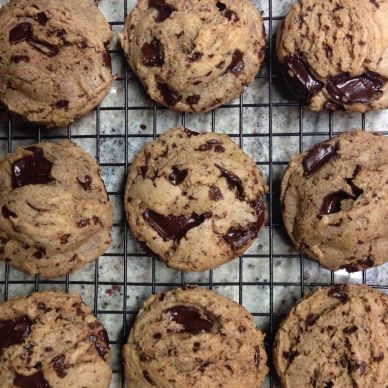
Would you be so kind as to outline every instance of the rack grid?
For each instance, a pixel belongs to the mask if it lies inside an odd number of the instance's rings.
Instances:
[[[85,287],[92,288],[89,299],[95,313],[102,321],[107,316],[120,318],[122,328],[111,343],[114,355],[113,378],[112,387],[125,386],[120,357],[121,346],[126,340],[132,322],[138,311],[138,307],[127,306],[131,290],[142,287],[153,293],[161,289],[181,286],[187,282],[218,290],[227,287],[238,289],[233,298],[241,304],[246,305],[247,287],[260,287],[267,300],[257,300],[254,308],[250,302],[248,308],[266,334],[266,343],[269,359],[271,358],[271,345],[280,319],[295,299],[274,302],[276,287],[284,289],[283,297],[292,289],[297,289],[299,297],[312,288],[347,281],[365,284],[388,292],[387,265],[347,277],[338,277],[336,273],[328,271],[324,279],[309,281],[306,273],[319,266],[311,267],[311,262],[291,249],[285,253],[277,253],[278,231],[287,245],[291,246],[282,228],[278,202],[279,186],[279,172],[286,167],[288,160],[277,160],[274,156],[274,151],[278,146],[278,138],[286,138],[285,147],[292,140],[297,142],[297,151],[301,152],[309,144],[337,135],[334,123],[335,113],[326,113],[326,130],[305,129],[305,117],[308,111],[302,101],[296,101],[290,97],[280,102],[275,101],[274,92],[283,88],[275,59],[274,39],[275,27],[284,17],[273,14],[274,3],[287,3],[287,0],[262,0],[266,8],[263,18],[266,26],[267,38],[266,64],[255,80],[266,82],[268,97],[264,102],[244,102],[245,95],[222,107],[222,111],[238,118],[238,130],[227,133],[243,148],[256,140],[265,139],[268,152],[266,159],[257,161],[257,165],[265,170],[269,189],[267,198],[268,218],[262,238],[266,241],[267,250],[250,252],[237,259],[232,266],[227,279],[215,278],[213,269],[192,280],[190,274],[181,273],[169,281],[158,281],[158,272],[161,267],[156,260],[134,246],[128,232],[125,216],[120,207],[113,228],[113,234],[120,237],[119,249],[112,252],[108,249],[101,259],[92,264],[92,269],[87,273],[95,279],[87,280],[72,275],[53,280],[43,280],[38,277],[14,276],[8,265],[0,263],[0,291],[6,301],[16,293],[10,291],[10,287],[27,286],[28,292],[59,287],[67,292],[76,288],[82,295]],[[161,130],[168,129],[165,125],[161,128],[159,114],[167,109],[151,102],[141,105],[129,102],[129,92],[131,85],[139,82],[126,65],[122,73],[115,81],[124,84],[123,106],[107,106],[103,104],[95,109],[94,134],[80,130],[74,131],[74,124],[67,128],[53,131],[36,128],[23,132],[16,130],[10,116],[4,108],[0,108],[0,157],[2,144],[5,152],[12,152],[16,143],[29,143],[45,140],[69,139],[78,142],[94,142],[96,158],[103,170],[122,169],[121,189],[107,191],[116,204],[120,202],[124,186],[124,174],[130,165],[129,146],[134,141],[148,141],[156,138]],[[297,110],[297,131],[274,131],[274,111],[279,108]],[[253,108],[262,109],[267,114],[265,131],[245,131],[244,117],[246,110]],[[151,115],[152,131],[145,133],[130,130],[131,124],[129,114],[133,111],[146,111]],[[124,145],[124,161],[104,161],[103,141],[114,140]],[[122,280],[101,279],[102,259],[122,262]],[[124,131],[120,133],[101,131],[102,125],[108,125],[106,113],[123,116]],[[277,279],[275,266],[286,260],[298,274],[299,280]],[[104,308],[99,288],[102,287],[109,296],[119,290],[122,301],[119,307]],[[133,260],[149,259],[150,265],[142,276],[131,273]],[[267,278],[243,278],[259,262],[266,267]],[[132,0],[103,0],[98,2],[108,9],[111,2],[117,8],[117,3],[121,3],[123,16],[128,13]],[[265,386],[275,387],[279,384],[269,361],[271,371]],[[120,49],[116,47],[110,50],[113,57],[117,57],[123,67],[125,62]],[[210,113],[210,129],[214,132],[218,130],[216,123],[216,110]],[[188,119],[195,120],[195,114],[179,114],[181,125],[186,126]],[[109,20],[113,30],[122,30],[123,20]],[[360,114],[357,125],[366,131],[366,114]],[[20,287],[16,294],[23,295]],[[268,306],[260,310],[260,304]],[[109,324],[105,323],[109,332]],[[263,89],[256,92],[263,93]]]

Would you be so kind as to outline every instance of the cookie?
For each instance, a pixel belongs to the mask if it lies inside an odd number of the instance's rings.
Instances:
[[[281,201],[285,228],[297,248],[311,258],[317,260],[323,267],[333,270],[344,268],[350,273],[388,262],[388,138],[371,132],[356,131],[342,134],[328,141],[318,144],[310,150],[294,157],[291,161],[283,177],[281,188]]]
[[[161,104],[178,111],[192,112],[209,111],[238,96],[244,91],[244,87],[251,83],[257,73],[264,58],[265,48],[265,32],[262,16],[250,0],[225,0],[221,1],[211,0],[139,0],[137,5],[126,19],[123,33],[120,36],[121,46],[132,69],[143,83],[151,98]]]
[[[12,112],[26,121],[50,127],[67,125],[76,118],[85,114],[99,104],[110,88],[112,83],[111,59],[108,49],[113,35],[109,25],[92,0],[12,0],[9,4],[0,9],[0,101]]]
[[[242,151],[227,135],[212,133],[198,133],[182,128],[171,129],[154,141],[147,144],[137,156],[129,170],[124,199],[127,219],[134,237],[143,242],[169,266],[184,271],[203,271],[220,265],[242,254],[252,243],[257,236],[266,219],[266,210],[263,201],[263,196],[268,190],[261,172],[256,166],[255,162]]]
[[[94,316],[91,311],[82,301],[79,295],[53,292],[38,292],[26,297],[11,300],[0,305],[0,388],[15,387],[27,388],[82,387],[109,387],[111,378],[111,354],[107,332],[102,325]]]
[[[386,21],[388,14],[388,0],[299,0],[291,9],[278,31],[277,44],[277,54],[290,90],[298,97],[306,100],[313,111],[330,110],[345,110],[362,112],[388,108],[388,58],[386,54],[388,47],[388,25]]]
[[[99,174],[99,166],[87,153],[70,141],[61,141],[57,143],[44,142],[18,149],[6,157],[0,164],[0,259],[8,263],[13,267],[29,274],[39,274],[48,278],[62,276],[82,267],[86,264],[93,261],[105,251],[111,242],[110,231],[113,220],[113,210],[103,182]]]
[[[273,356],[276,369],[284,388],[326,387],[343,388],[363,387],[384,388],[388,380],[388,295],[365,286],[355,285],[336,285],[331,287],[319,289],[315,292],[301,300],[290,312],[285,320],[281,325],[276,336]]]
[[[264,336],[256,327],[252,317],[242,306],[209,290],[191,286],[181,288],[151,296],[140,311],[123,351],[127,388],[148,387],[231,387],[260,387],[268,371],[266,364],[267,357],[263,345]]]

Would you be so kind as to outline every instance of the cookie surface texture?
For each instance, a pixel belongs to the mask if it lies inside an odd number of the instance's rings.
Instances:
[[[310,257],[318,261],[323,267],[333,270],[344,268],[349,272],[353,272],[383,264],[388,261],[388,225],[387,221],[388,195],[388,138],[373,132],[356,131],[342,134],[328,141],[319,144],[302,154],[296,155],[291,161],[283,177],[281,188],[281,200],[284,224],[289,235],[297,248]]]
[[[169,266],[184,271],[201,271],[218,266],[240,255],[252,244],[265,222],[266,211],[262,196],[268,191],[263,176],[253,160],[244,153],[227,135],[212,133],[198,133],[182,128],[174,128],[169,130],[154,141],[146,145],[137,156],[129,170],[124,199],[127,219],[134,237],[143,242]]]
[[[38,274],[48,278],[58,277],[74,271],[93,261],[103,253],[111,243],[110,231],[113,221],[113,210],[103,182],[99,174],[99,166],[87,153],[70,141],[61,141],[57,143],[44,142],[18,149],[0,162],[0,259],[8,263],[13,267],[31,275]]]
[[[364,286],[356,285],[336,285],[328,288],[320,289],[303,299],[293,307],[285,320],[281,325],[276,336],[274,352],[274,363],[284,388],[321,387],[344,388],[362,387],[385,388],[388,380],[388,296],[381,292]]]
[[[10,111],[28,122],[49,127],[64,126],[93,109],[107,93],[113,81],[110,55],[108,49],[113,35],[109,25],[92,0],[13,0],[7,5],[0,9],[0,100]]]
[[[135,8],[126,19],[124,30],[120,36],[121,44],[130,66],[140,79],[152,99],[174,110],[190,112],[209,111],[238,96],[243,92],[245,86],[252,82],[264,58],[265,46],[265,32],[262,18],[260,13],[250,0],[227,0],[223,1],[207,0],[140,0]]]
[[[50,292],[39,292],[26,297],[11,300],[0,305],[0,388],[14,387],[27,388],[54,388],[67,387],[71,388],[86,387],[91,388],[95,387],[108,388],[111,380],[111,353],[107,334],[103,326],[94,316],[91,311],[82,301],[79,295]]]
[[[298,97],[307,100],[312,110],[319,111],[326,109],[331,110],[346,110],[363,112],[388,108],[388,25],[386,21],[388,14],[388,0],[300,0],[292,6],[290,11],[279,29],[277,39],[277,54],[290,89]]]
[[[125,366],[126,380],[128,388],[143,387],[189,387],[194,386],[199,388],[224,386],[229,388],[238,387],[260,387],[268,371],[266,364],[267,357],[263,345],[263,335],[256,327],[252,317],[242,306],[209,290],[195,287],[187,287],[152,296],[147,300],[139,314],[123,351]]]

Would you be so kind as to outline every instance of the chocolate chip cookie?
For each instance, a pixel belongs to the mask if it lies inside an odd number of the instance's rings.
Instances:
[[[11,300],[0,305],[0,388],[15,387],[27,388],[82,387],[109,387],[111,376],[111,355],[107,333],[101,323],[95,318],[90,310],[82,301],[79,295],[50,292],[39,292],[26,297]]]
[[[9,4],[0,9],[0,100],[12,112],[26,121],[50,127],[64,126],[93,109],[104,98],[112,83],[111,60],[108,48],[112,38],[112,33],[110,27],[92,0],[12,0]]]
[[[39,274],[49,278],[67,274],[94,260],[105,251],[111,242],[110,229],[112,225],[113,211],[96,163],[88,154],[71,142],[61,141],[57,143],[48,143],[44,142],[18,149],[0,162],[0,259],[8,263],[13,267],[29,274]]]
[[[268,191],[261,172],[256,165],[227,135],[203,132],[199,133],[183,128],[175,128],[169,130],[158,139],[146,145],[136,158],[129,170],[124,200],[128,223],[135,238],[143,242],[169,266],[184,271],[203,271],[220,265],[240,255],[251,245],[264,224],[266,217],[263,195]]]
[[[209,290],[197,287],[188,286],[152,296],[146,301],[135,322],[123,351],[127,388],[148,387],[219,387],[260,387],[268,371],[266,364],[267,357],[263,345],[264,336],[256,327],[252,317],[242,306]]]
[[[255,77],[264,58],[265,46],[265,31],[261,15],[250,0],[195,0],[139,0],[138,4],[126,20],[123,32],[120,36],[121,44],[130,66],[144,85],[152,99],[174,110],[190,112],[209,111],[240,95],[244,89]]]
[[[357,131],[343,134],[329,141],[318,144],[310,150],[294,157],[285,172],[281,186],[281,199],[284,224],[289,235],[298,249],[320,263],[323,267],[333,270],[344,268],[349,272],[357,271],[382,264],[388,261],[388,225],[387,220],[388,198],[388,138],[374,133]]]
[[[388,380],[388,295],[365,286],[347,285],[337,285],[329,288],[320,289],[300,301],[290,312],[280,328],[276,336],[274,351],[274,364],[282,382],[283,387],[288,388],[323,387],[344,388],[363,387],[384,388]]]
[[[388,47],[388,25],[386,21],[388,14],[388,2],[383,0],[301,0],[292,6],[291,10],[279,29],[277,43],[277,54],[290,89],[296,96],[307,100],[312,110],[319,111],[326,109],[333,110],[345,110],[362,112],[388,108],[388,58],[386,54]]]

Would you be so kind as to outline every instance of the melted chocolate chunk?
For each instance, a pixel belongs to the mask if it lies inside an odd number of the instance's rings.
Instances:
[[[153,229],[165,240],[170,240],[172,239],[179,240],[184,237],[189,230],[202,224],[205,220],[211,216],[208,212],[200,215],[193,213],[189,219],[183,216],[172,216],[174,215],[164,216],[159,214],[149,209],[143,213],[144,219],[148,222]]]
[[[342,105],[336,104],[330,101],[327,101],[324,105],[324,109],[331,111],[345,111],[345,109]]]
[[[313,314],[308,314],[305,319],[304,322],[306,327],[307,326],[312,326],[316,321],[318,317],[317,315]]]
[[[229,20],[233,22],[236,22],[240,20],[235,12],[227,8],[225,4],[221,2],[217,2],[216,5],[220,13]]]
[[[216,4],[216,5],[220,12],[222,12],[226,9],[226,5],[223,3],[218,1]]]
[[[198,52],[194,52],[191,56],[191,57],[188,58],[189,62],[195,62],[199,60],[201,57],[202,59],[203,53],[196,51]]]
[[[182,96],[178,93],[170,89],[166,84],[162,83],[158,83],[158,88],[164,100],[167,105],[172,107],[176,105],[182,98]]]
[[[346,199],[351,199],[354,197],[342,190],[336,192],[326,195],[321,206],[319,214],[322,215],[326,215],[340,212],[341,210],[341,201],[345,200]]]
[[[213,328],[215,323],[213,318],[210,315],[200,311],[197,308],[180,305],[164,310],[164,311],[168,316],[169,321],[172,321],[183,326],[183,329],[168,329],[168,332],[173,333],[185,333],[196,334],[204,332],[210,332]]]
[[[34,257],[39,260],[43,258],[46,254],[46,250],[45,247],[38,246],[36,249],[36,250],[33,255],[33,257]]]
[[[9,217],[16,218],[17,218],[17,214],[12,211],[5,205],[3,205],[2,208],[2,216],[7,219],[11,218]]]
[[[59,52],[59,47],[50,43],[30,38],[28,41],[29,44],[37,50],[43,54],[49,57],[53,57],[57,55]]]
[[[225,150],[225,149],[217,140],[213,139],[212,139],[201,145],[200,146],[198,149],[194,149],[197,151],[208,151],[213,150],[216,152],[224,152]]]
[[[298,54],[294,55],[290,55],[285,58],[284,68],[285,78],[289,88],[297,97],[309,99],[318,93],[323,88],[323,84],[314,78],[309,69],[307,65],[304,61],[301,55]]]
[[[50,388],[49,384],[46,380],[42,371],[41,370],[30,376],[23,376],[17,373],[16,374],[13,383],[16,386],[22,388]]]
[[[209,189],[209,199],[213,201],[218,201],[223,199],[223,196],[220,189],[216,186],[211,186]]]
[[[65,363],[65,357],[64,355],[61,355],[54,357],[51,361],[52,368],[54,369],[58,377],[63,378],[67,375],[67,371],[69,367],[69,365]]]
[[[234,251],[238,251],[242,247],[249,241],[253,240],[258,235],[259,229],[258,223],[249,223],[244,227],[231,227],[223,238],[231,247]]]
[[[69,101],[67,100],[61,99],[63,100],[58,100],[55,104],[56,107],[60,109],[67,109],[69,105]]]
[[[239,49],[235,50],[232,56],[232,60],[226,71],[228,71],[236,75],[238,75],[244,68],[243,54]]]
[[[10,30],[9,35],[9,41],[11,44],[15,44],[28,40],[32,37],[32,24],[28,22],[22,22],[17,25]]]
[[[331,297],[339,299],[342,303],[345,303],[348,299],[347,289],[346,285],[337,285],[335,286],[331,286],[328,292],[328,295]]]
[[[371,257],[367,257],[358,260],[354,262],[347,265],[341,266],[340,268],[344,269],[348,272],[351,273],[356,272],[373,267],[374,266],[374,262],[372,258]]]
[[[381,351],[378,355],[373,357],[373,361],[376,362],[381,362],[384,358],[384,353],[382,352]]]
[[[189,138],[193,136],[198,136],[199,134],[200,133],[191,130],[187,128],[184,128],[184,132],[186,133]]]
[[[333,77],[328,80],[326,88],[331,97],[337,102],[341,103],[350,104],[358,102],[363,103],[369,103],[380,91],[387,81],[386,78],[374,72],[367,71],[363,74],[355,77],[351,77],[346,73]]]
[[[47,15],[43,12],[39,12],[36,16],[37,17],[35,17],[39,24],[45,26],[48,20],[48,19]]]
[[[221,174],[221,177],[225,178],[227,181],[229,189],[233,191],[236,190],[235,192],[236,198],[237,198],[242,201],[245,197],[245,193],[243,185],[241,179],[232,173],[222,167],[218,165],[215,166],[220,170]]]
[[[259,346],[256,346],[255,349],[254,359],[254,363],[257,369],[259,368],[260,362],[260,350]]]
[[[319,169],[331,159],[337,155],[337,149],[330,144],[318,144],[312,148],[304,158],[302,163],[303,165],[304,175],[307,177],[319,170]]]
[[[16,188],[28,185],[37,184],[46,184],[55,179],[51,175],[53,165],[54,164],[43,156],[43,149],[36,147],[29,147],[24,149],[34,152],[34,156],[25,156],[12,164],[11,171],[12,187]]]
[[[109,345],[109,340],[108,335],[105,329],[103,329],[96,334],[95,334],[88,336],[88,340],[92,342],[94,345],[100,357],[103,359],[110,348]]]
[[[189,96],[185,99],[186,103],[190,105],[194,105],[198,103],[199,102],[201,97],[199,96],[201,95],[192,95],[190,96]]]
[[[148,7],[157,9],[158,13],[158,14],[155,18],[156,23],[157,22],[162,22],[171,16],[171,15],[176,9],[171,5],[166,3],[165,0],[149,0]]]
[[[19,317],[7,320],[0,320],[0,355],[4,349],[16,344],[21,344],[27,338],[31,331],[31,327],[33,322],[28,316],[24,315]]]
[[[111,56],[108,49],[106,49],[102,54],[102,59],[105,66],[111,70],[112,70],[112,63]]]
[[[142,50],[143,58],[143,64],[148,67],[159,67],[163,65],[164,63],[164,54],[161,45],[160,41],[158,39],[154,38],[151,42],[152,43],[144,43],[141,50]]]
[[[358,330],[357,326],[356,326],[352,325],[354,326],[350,326],[343,329],[343,333],[346,334],[351,334],[357,331]]]
[[[11,59],[12,62],[16,63],[23,62],[28,63],[30,61],[30,57],[26,55],[12,55],[10,59]]]
[[[172,173],[169,174],[169,180],[172,184],[176,186],[183,182],[187,176],[188,172],[188,170],[186,169],[181,170],[176,166],[172,166]]]
[[[86,191],[91,191],[92,178],[88,175],[85,175],[84,177],[84,181],[81,181],[77,176],[77,181],[82,188]]]

